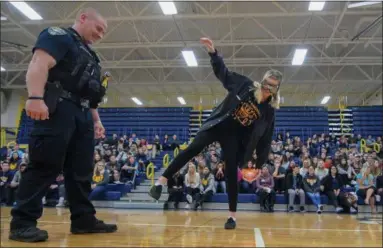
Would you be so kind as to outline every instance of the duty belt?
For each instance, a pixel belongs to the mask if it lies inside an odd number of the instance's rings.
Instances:
[[[89,105],[89,100],[87,99],[82,98],[76,95],[71,92],[64,90],[63,91],[61,95],[61,98],[69,100],[79,105],[84,108],[89,108],[90,104]]]

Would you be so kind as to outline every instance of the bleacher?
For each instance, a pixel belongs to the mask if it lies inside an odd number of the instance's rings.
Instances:
[[[352,111],[353,117],[353,129],[356,134],[360,134],[364,137],[371,135],[374,137],[382,135],[383,125],[383,106],[365,106],[363,107],[349,107]]]
[[[167,134],[171,137],[172,135],[176,134],[179,140],[186,141],[189,139],[189,120],[191,108],[167,107],[162,108],[99,108],[99,114],[104,126],[106,130],[106,136],[111,136],[114,134],[122,135],[136,133],[137,137],[142,138],[147,138],[151,142],[155,135],[159,135],[161,139]],[[17,141],[20,144],[28,144],[28,138],[33,122],[30,118],[26,116],[25,110],[23,110],[20,120],[19,131]]]
[[[276,111],[276,117],[275,130],[274,134],[283,133],[289,132],[291,137],[297,136],[304,140],[305,140],[315,134],[328,133],[329,131],[328,113],[327,108],[323,107],[282,107]]]
[[[179,140],[183,142],[187,141],[194,136],[199,126],[199,111],[194,111],[190,108],[167,107],[165,108],[100,108],[99,113],[106,130],[106,135],[110,137],[114,134],[122,135],[136,133],[138,138],[147,138],[150,144],[155,135],[159,135],[161,140],[166,133],[170,136],[176,134]],[[326,108],[322,107],[282,107],[276,114],[276,123],[275,134],[289,132],[291,136],[299,136],[303,140],[314,134],[329,133],[329,120],[331,116]],[[364,136],[370,135],[375,136],[382,135],[383,114],[383,107],[378,106],[374,107],[350,107],[352,110],[352,122],[355,134],[361,133]],[[122,184],[111,184],[107,186],[107,192],[103,200],[116,201],[120,200],[124,196],[128,196],[134,192],[134,186]],[[28,141],[28,136],[31,130],[32,120],[26,117],[24,110],[21,116],[17,142],[25,145]],[[239,194],[238,203],[258,203],[258,196],[254,194]],[[227,203],[227,194],[218,194],[214,195],[210,203]],[[163,157],[166,153],[161,151],[161,155],[154,160],[156,171],[161,170]],[[277,194],[277,204],[286,205],[287,201],[286,195],[281,194]],[[143,176],[137,178],[137,185],[143,184],[148,187],[150,181]],[[200,121],[203,122],[212,110],[205,110]],[[146,196],[146,200],[150,200],[146,193],[146,188],[140,193]],[[328,200],[326,196],[322,196],[323,204],[327,204]],[[307,198],[306,203],[310,205],[311,201]],[[363,205],[363,200],[357,201]]]
[[[134,188],[133,184],[130,183],[126,184],[123,183],[119,184],[108,184],[106,187],[106,191],[105,195],[100,198],[100,200],[115,201],[122,199],[120,198],[130,193],[131,193]],[[163,164],[163,157],[165,156],[166,152],[162,151],[159,156],[158,156],[154,159],[151,160],[155,167],[155,172],[156,172],[162,168]],[[136,187],[141,185],[141,184],[147,180],[150,180],[145,176],[147,175],[138,175],[135,180]]]

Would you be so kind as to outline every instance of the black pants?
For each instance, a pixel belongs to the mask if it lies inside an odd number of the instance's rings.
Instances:
[[[178,171],[190,161],[193,157],[198,155],[206,146],[216,141],[220,143],[224,154],[225,168],[225,173],[227,177],[227,188],[229,203],[229,210],[232,212],[236,212],[237,207],[238,189],[237,175],[238,159],[237,157],[239,145],[242,137],[244,133],[242,127],[233,120],[229,118],[220,124],[207,130],[198,132],[192,143],[184,150],[180,152],[176,158],[171,163],[163,174],[165,178],[169,179]]]
[[[12,206],[14,202],[15,198],[16,194],[17,196],[18,187],[9,187],[7,190],[7,199],[6,203],[8,206]]]
[[[335,195],[334,191],[327,191],[326,194],[328,197],[331,204],[336,208],[340,207],[348,209],[351,208],[351,204],[348,201],[344,194],[345,193],[340,192],[338,196],[335,196]]]
[[[192,196],[192,199],[195,200],[196,200],[198,194],[199,195],[200,193],[200,189],[198,188],[186,187],[186,194]]]
[[[260,206],[267,209],[270,207],[273,207],[275,203],[276,195],[275,191],[272,188],[270,193],[269,193],[262,189],[260,189],[257,193],[259,197],[260,201]]]
[[[169,196],[167,201],[169,202],[173,201],[176,204],[180,203],[182,201],[183,195],[184,191],[183,193],[183,188],[179,189],[175,189],[171,188],[173,189],[168,189]]]
[[[206,201],[210,200],[214,194],[213,191],[214,190],[210,190],[205,193],[204,194],[200,193],[196,195],[196,202],[200,204],[201,205]]]
[[[285,179],[284,177],[282,178],[274,178],[274,184],[275,182],[274,190],[277,191],[285,191]]]
[[[55,114],[50,115],[49,120],[39,121],[35,121],[33,129],[30,136],[29,145],[29,157],[30,161],[25,171],[21,180],[16,197],[17,205],[12,209],[11,214],[13,218],[11,222],[11,229],[23,228],[27,227],[36,226],[38,220],[42,214],[42,197],[45,196],[49,187],[54,181],[58,174],[64,171],[65,187],[70,209],[72,222],[75,226],[79,225],[88,224],[95,219],[95,210],[92,204],[88,199],[88,196],[91,191],[91,181],[94,167],[93,163],[94,149],[94,132],[92,116],[89,109],[82,108],[71,102],[64,100],[58,104]]]
[[[347,174],[339,174],[340,178],[345,185],[349,185],[351,182],[351,180],[349,179]]]

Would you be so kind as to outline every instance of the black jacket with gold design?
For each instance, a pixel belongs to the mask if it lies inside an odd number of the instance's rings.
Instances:
[[[260,91],[259,87],[257,88],[252,80],[245,76],[228,70],[221,56],[220,57],[216,50],[215,53],[209,53],[213,70],[216,76],[220,81],[228,92],[228,94],[224,100],[213,111],[201,127],[200,131],[209,130],[233,114],[236,110],[239,104],[249,101],[257,90]],[[243,137],[242,148],[239,155],[240,161],[238,162],[241,167],[247,162],[252,159],[253,152],[256,150],[257,157],[256,164],[257,168],[261,168],[266,161],[270,150],[272,137],[274,129],[275,117],[275,109],[270,104],[271,97],[268,101],[260,104],[255,101],[255,104],[261,114],[259,118],[252,123],[250,129],[252,133],[247,136]]]

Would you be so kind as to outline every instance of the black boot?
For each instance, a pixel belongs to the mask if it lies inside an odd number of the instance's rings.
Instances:
[[[113,224],[106,224],[102,221],[96,219],[94,222],[88,223],[77,224],[72,222],[71,227],[71,233],[74,234],[78,234],[97,233],[111,233],[116,231],[117,229],[117,225]]]
[[[47,231],[38,229],[39,228],[33,227],[27,227],[29,228],[24,228],[14,229],[10,231],[9,238],[11,240],[19,241],[24,242],[42,242],[47,240],[48,239],[48,235]]]
[[[236,221],[232,218],[230,217],[225,224],[224,228],[227,229],[235,229],[236,227]]]
[[[153,185],[155,186],[152,186],[149,192],[149,196],[150,196],[156,200],[159,200],[161,196],[162,192],[162,185],[157,185],[159,186]]]

